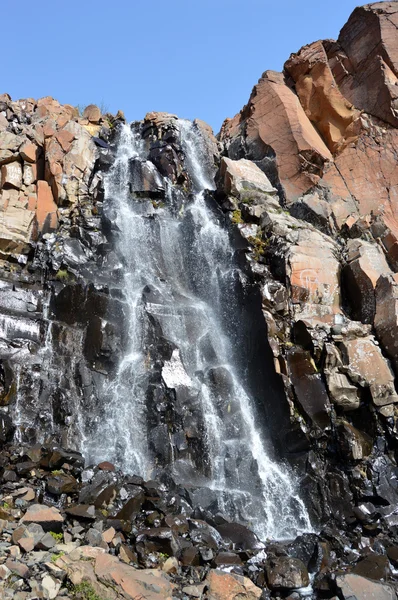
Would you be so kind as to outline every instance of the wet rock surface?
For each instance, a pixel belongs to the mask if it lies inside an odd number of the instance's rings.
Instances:
[[[93,494],[93,483],[102,472],[101,465],[84,467],[82,458],[76,465],[76,456],[55,447],[7,445],[2,448],[3,466],[0,477],[0,597],[5,599],[62,598],[119,598],[196,598],[226,600],[273,598],[325,598],[394,599],[398,588],[394,567],[397,562],[398,538],[394,528],[362,529],[358,526],[340,531],[334,526],[325,527],[319,534],[306,534],[289,541],[259,540],[252,532],[240,525],[204,513],[201,508],[186,501],[187,491],[170,480],[168,485],[152,480],[148,482],[136,477],[134,486],[140,490],[143,501],[125,511],[128,518],[119,517],[130,501],[131,476],[124,475],[117,469],[113,471],[114,494],[99,506],[79,502]],[[47,463],[54,453],[64,454],[64,460],[57,470],[59,476],[72,472],[81,489],[60,495],[48,491],[47,484],[54,475]],[[16,472],[20,460],[29,453],[34,456],[30,470],[11,482],[4,475],[8,472]]]

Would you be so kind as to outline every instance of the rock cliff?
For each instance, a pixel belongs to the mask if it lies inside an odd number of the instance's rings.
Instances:
[[[145,367],[151,374],[146,393],[148,445],[160,483],[121,473],[110,462],[84,468],[80,451],[92,447],[103,430],[98,424],[108,416],[104,402],[117,407],[119,387],[108,387],[119,373],[122,357],[130,353],[129,302],[123,277],[126,266],[116,248],[123,232],[106,197],[106,177],[114,166],[124,114],[103,115],[94,104],[82,113],[51,98],[12,101],[7,94],[0,96],[0,441],[3,447],[0,465],[0,595],[5,598],[191,598],[221,599],[302,597],[351,599],[396,598],[398,554],[398,397],[396,383],[398,366],[398,4],[383,1],[355,9],[337,39],[314,42],[289,57],[282,73],[265,71],[239,115],[225,121],[217,138],[203,121],[193,125],[205,148],[202,158],[217,187],[206,191],[206,201],[231,243],[234,264],[240,273],[233,296],[214,299],[228,316],[229,303],[240,317],[230,326],[231,338],[247,358],[250,385],[261,427],[268,433],[276,453],[295,470],[314,529],[293,541],[260,541],[242,525],[227,522],[216,494],[197,480],[212,469],[198,396],[180,379],[186,377],[177,346],[166,336],[167,324],[153,307],[160,306],[160,291],[146,286]],[[165,204],[182,221],[197,184],[189,168],[190,146],[181,140],[181,126],[175,115],[151,113],[133,127],[145,148],[146,158],[129,156],[130,192],[140,203],[144,217],[155,224]],[[214,368],[203,375],[217,395],[219,413],[227,428],[236,426],[239,410],[231,401],[231,374]],[[190,264],[203,269],[193,252]],[[234,464],[249,464],[242,453]],[[116,439],[124,423],[115,424]],[[214,350],[205,339],[207,355]]]

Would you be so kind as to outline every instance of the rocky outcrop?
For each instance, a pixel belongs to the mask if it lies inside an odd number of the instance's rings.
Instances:
[[[317,513],[325,511],[342,523],[356,523],[369,532],[377,521],[376,511],[391,525],[390,509],[381,509],[383,494],[378,483],[369,484],[369,475],[381,454],[376,441],[381,434],[384,452],[390,453],[384,468],[396,470],[395,446],[396,442],[397,307],[396,298],[397,189],[396,50],[398,38],[395,3],[385,1],[356,9],[336,41],[320,41],[303,48],[286,62],[284,73],[264,73],[240,114],[224,122],[219,137],[225,151],[220,173],[225,173],[224,160],[239,182],[239,165],[243,158],[258,166],[279,194],[254,186],[250,194],[243,190],[233,191],[233,183],[219,183],[220,202],[248,244],[246,256],[262,290],[263,310],[277,371],[284,380],[293,418],[307,442],[292,430],[285,440],[293,461],[306,461],[309,487],[318,480],[310,493]],[[336,593],[343,598],[357,582],[347,579]],[[376,502],[369,517],[358,508],[370,498]],[[368,593],[359,581],[359,598]],[[394,592],[380,589],[380,594]]]
[[[56,101],[49,97],[35,101],[31,99],[14,102],[5,94],[0,97],[0,110],[2,117],[0,128],[0,165],[1,169],[0,190],[0,239],[3,257],[9,256],[25,263],[27,254],[32,253],[34,244],[40,235],[53,232],[57,229],[59,216],[64,207],[75,206],[88,196],[90,179],[97,155],[96,146],[90,133],[86,130],[90,122],[87,118],[80,118],[77,110],[68,105],[62,106]],[[109,128],[108,121],[100,116],[103,130]]]
[[[0,476],[0,596],[6,600],[54,599],[58,598],[83,599],[131,600],[141,597],[153,600],[180,598],[202,598],[206,600],[234,600],[309,596],[324,598],[396,599],[396,587],[389,563],[397,564],[397,532],[374,534],[373,551],[367,546],[362,547],[364,539],[356,529],[339,534],[335,529],[326,529],[318,535],[308,534],[291,541],[261,543],[253,533],[241,525],[213,517],[189,501],[189,490],[176,485],[124,475],[112,464],[106,463],[84,467],[82,455],[52,446],[24,446],[8,445],[2,448],[2,470]],[[58,466],[57,477],[73,477],[76,483],[75,490],[59,495],[53,490],[54,464]],[[351,428],[351,434],[364,449],[367,443]]]
[[[274,184],[279,183],[282,196],[287,205],[291,205],[305,193],[316,190],[322,200],[327,201],[338,229],[342,227],[350,215],[379,215],[395,236],[398,226],[395,219],[397,172],[395,166],[398,141],[396,127],[396,12],[394,2],[381,2],[356,9],[335,43],[330,40],[317,42],[305,47],[287,61],[284,74],[266,72],[255,87],[247,105],[240,114],[224,123],[220,136],[228,149],[228,155],[232,158],[247,157],[261,165]]]

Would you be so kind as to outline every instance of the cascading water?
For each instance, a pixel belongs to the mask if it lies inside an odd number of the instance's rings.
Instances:
[[[256,422],[254,401],[246,391],[238,363],[244,366],[245,356],[239,355],[239,341],[236,337],[236,323],[239,313],[236,283],[245,286],[245,276],[235,264],[229,234],[206,203],[205,191],[215,187],[206,171],[203,142],[197,129],[188,121],[177,120],[185,162],[194,193],[176,202],[171,182],[161,177],[146,155],[145,143],[138,130],[126,125],[121,130],[115,162],[105,180],[105,199],[115,217],[118,253],[123,264],[123,286],[128,315],[128,350],[122,358],[116,374],[103,390],[104,406],[103,414],[92,426],[84,441],[86,455],[92,460],[107,459],[115,462],[126,471],[149,478],[155,467],[155,458],[150,452],[148,422],[148,391],[153,381],[155,365],[150,349],[153,322],[157,323],[162,336],[170,346],[170,354],[161,369],[163,385],[173,390],[184,411],[190,397],[200,414],[198,429],[202,428],[204,453],[201,485],[210,487],[217,502],[217,509],[229,518],[247,522],[261,537],[286,538],[312,529],[292,473],[270,458]],[[140,160],[152,175],[159,178],[166,195],[165,203],[148,202],[130,191],[135,188],[131,172],[131,160]],[[171,473],[178,473],[182,463],[189,463],[189,451],[182,462],[170,452]]]

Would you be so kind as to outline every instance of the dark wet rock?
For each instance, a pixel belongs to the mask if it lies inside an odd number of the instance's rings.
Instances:
[[[305,587],[309,584],[309,576],[306,568],[303,562],[298,559],[286,557],[277,557],[266,562],[266,572],[268,585],[272,589],[279,589],[284,590],[295,589]]]
[[[391,546],[387,548],[386,552],[388,557],[390,561],[393,565],[395,568],[398,564],[398,546]]]
[[[180,557],[181,562],[183,566],[199,566],[200,563],[199,550],[197,547],[191,546],[182,550]]]
[[[167,528],[150,528],[152,529],[143,530],[138,532],[136,538],[136,546],[138,554],[145,555],[155,551],[170,556],[178,554],[179,550],[179,547],[177,539],[171,529]]]
[[[288,545],[287,549],[289,556],[299,559],[305,564],[309,572],[315,572],[320,569],[326,553],[327,553],[327,549],[324,544],[322,545],[315,534],[306,534],[296,538],[296,540]]]
[[[56,449],[50,454],[49,458],[48,465],[50,469],[57,469],[61,468],[63,464],[67,464],[77,469],[84,468],[84,458],[80,453],[66,450],[62,449]]]
[[[305,413],[318,425],[323,426],[329,421],[327,412],[330,402],[324,384],[315,367],[308,352],[303,352],[299,350],[294,350],[289,353],[288,358],[288,363],[291,374],[291,378],[294,386],[301,406]]]
[[[129,162],[131,177],[130,192],[153,198],[163,197],[165,192],[164,181],[152,162],[148,161],[143,161],[138,158],[132,158]]]
[[[15,466],[16,471],[19,476],[28,475],[32,469],[33,470],[37,465],[38,464],[31,461],[25,461],[27,462],[17,463]]]
[[[80,505],[71,506],[65,509],[66,514],[76,519],[86,521],[93,521],[96,519],[95,506],[86,504],[78,504]]]
[[[166,525],[172,529],[175,532],[180,535],[189,532],[189,525],[188,521],[186,517],[182,515],[166,515],[165,520]]]
[[[110,499],[115,495],[115,486],[116,478],[112,473],[104,470],[96,473],[90,482],[83,487],[79,495],[79,502],[84,504],[93,503],[98,508],[105,504],[109,503]]]
[[[15,429],[12,422],[11,418],[6,414],[0,413],[0,444],[3,444],[11,440]]]
[[[398,501],[398,483],[397,479],[398,473],[398,468],[391,462],[387,456],[381,456],[374,460],[371,467],[372,477],[372,481],[375,493],[378,497],[380,502],[395,505]]]
[[[128,494],[129,493],[130,499],[124,504],[123,508],[116,514],[115,518],[121,520],[132,520],[135,516],[140,510],[145,500],[145,495],[142,489],[137,486],[130,486]]]
[[[222,537],[218,531],[207,523],[203,521],[195,520],[190,520],[190,537],[192,541],[196,544],[205,546],[210,548],[214,550],[217,550],[222,541]]]
[[[369,554],[368,556],[358,562],[355,566],[352,571],[354,574],[374,580],[378,581],[382,579],[387,580],[389,574],[391,573],[387,556],[373,554]]]
[[[360,460],[370,455],[373,449],[373,443],[371,438],[365,433],[360,431],[349,423],[343,420],[340,420],[337,425],[337,431],[339,439],[340,449],[342,457],[346,457],[352,460]]]
[[[78,491],[79,485],[76,479],[72,475],[66,474],[54,474],[47,479],[46,485],[47,491],[55,495],[60,495],[65,493],[70,494]]]
[[[242,561],[239,555],[229,552],[219,552],[213,561],[213,565],[217,568],[229,566],[234,565],[243,565]]]
[[[254,533],[244,526],[236,523],[225,523],[227,524],[218,525],[216,528],[219,533],[225,541],[231,541],[235,549],[246,550],[256,550],[264,548],[264,545]]]

